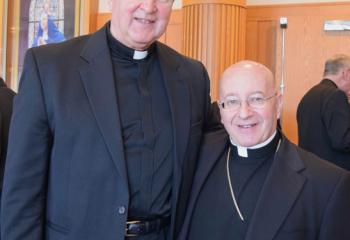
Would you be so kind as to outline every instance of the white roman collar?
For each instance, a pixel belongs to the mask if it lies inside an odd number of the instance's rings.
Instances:
[[[141,51],[135,50],[134,52],[133,59],[136,60],[140,60],[146,58],[148,54],[148,53],[147,49],[146,51]]]
[[[230,137],[231,144],[237,147],[237,151],[239,156],[242,157],[248,157],[248,149],[256,149],[261,148],[269,144],[273,139],[277,133],[276,129],[273,135],[268,138],[268,139],[263,142],[256,145],[250,147],[246,147],[240,146],[234,143],[233,139]]]

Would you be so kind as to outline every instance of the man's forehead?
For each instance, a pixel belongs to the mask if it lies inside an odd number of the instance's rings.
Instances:
[[[229,75],[223,76],[221,83],[221,85],[225,86],[226,87],[233,86],[239,88],[245,88],[249,87],[254,88],[264,88],[269,85],[271,85],[270,83],[272,82],[267,76],[263,74],[259,74],[255,72],[243,71],[235,71],[237,72],[233,72]]]
[[[252,74],[234,74],[230,76],[223,77],[220,85],[220,94],[222,98],[229,95],[239,95],[243,94],[247,96],[255,94],[260,94],[264,95],[269,93],[274,90],[274,86],[272,81],[265,76]]]
[[[251,66],[247,65],[249,66],[235,66],[228,69],[223,73],[221,80],[225,83],[231,83],[243,82],[249,84],[263,83],[261,84],[269,83],[273,83],[273,78],[272,74],[268,69],[258,66]]]

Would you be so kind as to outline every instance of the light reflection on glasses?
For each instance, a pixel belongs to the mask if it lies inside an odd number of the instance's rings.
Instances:
[[[266,102],[276,96],[277,96],[277,93],[276,92],[270,96],[266,97],[260,96],[251,96],[244,100],[248,106],[254,109],[258,109],[264,107]],[[237,110],[241,107],[242,103],[242,100],[234,96],[228,96],[222,101],[218,101],[218,103],[219,107],[225,110],[229,110],[232,111]]]

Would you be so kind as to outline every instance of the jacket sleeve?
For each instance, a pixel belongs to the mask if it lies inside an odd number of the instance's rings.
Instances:
[[[350,107],[347,101],[346,94],[340,91],[337,91],[329,98],[325,105],[322,109],[322,119],[331,142],[332,147],[337,150],[346,152],[350,152]]]
[[[10,130],[9,144],[4,179],[1,208],[1,238],[9,240],[44,239],[44,229],[46,197],[47,174],[49,162],[50,151],[52,143],[51,131],[49,127],[40,75],[33,50],[29,50],[26,55],[18,95],[14,98],[13,115]]]
[[[221,123],[220,111],[218,105],[216,101],[211,103],[210,90],[210,80],[207,72],[204,66],[203,65],[204,71],[204,77],[206,85],[206,92],[207,96],[206,103],[206,119],[204,127],[204,131],[207,133],[211,132],[215,132],[217,130],[223,129],[223,125]]]
[[[349,173],[345,173],[340,177],[338,182],[329,200],[325,211],[320,229],[319,240],[327,240],[331,239],[342,240],[346,240],[350,239],[350,209],[349,205],[350,201],[350,177]]]
[[[7,88],[2,79],[0,78],[0,189],[2,188],[5,160],[7,148],[8,138],[8,134],[10,122],[12,111],[12,106],[13,98],[15,94],[11,89]],[[1,84],[2,82],[4,85]]]

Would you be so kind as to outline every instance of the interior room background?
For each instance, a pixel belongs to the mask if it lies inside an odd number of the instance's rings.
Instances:
[[[185,0],[175,0],[169,25],[167,30],[160,40],[180,52],[191,57],[201,60],[207,67],[211,80],[211,91],[212,101],[217,100],[218,94],[218,79],[224,68],[241,59],[251,59],[267,65],[275,74],[276,79],[279,83],[283,74],[285,83],[284,94],[284,105],[282,117],[282,126],[285,133],[293,142],[297,142],[296,107],[305,92],[320,81],[322,77],[324,61],[335,53],[341,53],[350,54],[350,31],[324,31],[324,24],[325,20],[345,20],[350,21],[350,0],[336,1],[311,0]],[[0,25],[0,76],[4,77],[8,85],[16,91],[18,84],[20,65],[24,54],[21,50],[19,38],[21,22],[30,20],[17,17],[27,15],[19,13],[20,3],[25,1],[0,0],[0,16],[3,16]],[[106,23],[110,18],[109,0],[82,0],[74,1],[76,10],[73,15],[75,20],[69,24],[74,24],[74,36],[81,35],[95,31]],[[286,17],[288,22],[285,30],[284,53],[284,66],[282,70],[282,31],[280,24],[280,17]]]

